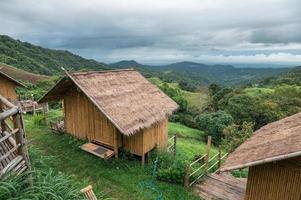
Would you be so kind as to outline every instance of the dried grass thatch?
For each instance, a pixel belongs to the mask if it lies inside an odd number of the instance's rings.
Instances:
[[[293,157],[301,156],[301,112],[291,116],[267,125],[258,130],[254,132],[253,136],[246,141],[233,152],[229,156],[222,167],[220,171],[225,171],[247,167],[253,166],[261,164],[285,159]]]
[[[178,108],[177,104],[160,90],[143,77],[140,73],[132,69],[125,69],[121,70],[117,70],[96,72],[81,72],[69,74],[58,82],[39,102],[43,102],[60,99],[72,84],[76,84],[79,89],[83,92],[116,127],[122,133],[126,135],[131,135],[142,129],[147,128],[167,118],[172,112]]]
[[[25,87],[25,85],[24,85],[18,81],[8,75],[2,71],[1,70],[3,68],[0,67],[0,78],[3,77],[11,81],[16,85],[21,87]]]

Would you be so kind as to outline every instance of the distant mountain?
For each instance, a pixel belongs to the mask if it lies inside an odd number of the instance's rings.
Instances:
[[[16,68],[3,63],[0,63],[0,71],[3,72],[13,78],[19,80],[24,81],[28,81],[32,83],[36,83],[37,81],[42,80],[49,78],[49,77],[44,75],[40,75],[28,72],[21,69]]]
[[[139,63],[134,60],[124,60],[114,63],[108,64],[111,66],[115,68],[127,68],[134,67],[132,68],[139,67],[146,67],[148,66]]]
[[[199,63],[191,62],[181,62],[167,65],[154,67],[158,70],[165,72],[170,78],[180,76],[179,78],[184,77],[190,77],[194,81],[201,83],[199,84],[204,84],[217,83],[223,85],[236,86],[234,85],[246,84],[261,80],[266,78],[272,76],[288,71],[288,68],[236,68],[231,65],[208,65]]]
[[[63,67],[68,70],[81,70],[85,69],[94,70],[101,70],[110,68],[110,67],[102,63],[90,59],[86,59],[77,55],[73,54],[68,51],[58,50],[53,50],[45,48],[40,47],[26,42],[22,42],[18,40],[13,39],[8,36],[0,35],[0,62],[5,63],[30,72],[47,75],[57,74],[62,72],[61,67]]]
[[[111,67],[122,68],[135,67],[139,70],[143,72],[147,76],[157,76],[165,81],[170,82],[176,81],[177,82],[185,81],[193,85],[208,85],[212,83],[215,83],[228,86],[232,86],[251,83],[259,81],[264,79],[268,77],[275,76],[289,70],[288,68],[237,68],[231,65],[210,65],[199,63],[186,61],[182,62],[174,63],[166,65],[154,66],[150,66],[139,63],[133,60],[127,61],[121,61],[110,65]]]

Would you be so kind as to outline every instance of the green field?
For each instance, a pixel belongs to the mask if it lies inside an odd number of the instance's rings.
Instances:
[[[181,91],[183,93],[183,97],[187,100],[188,104],[188,107],[192,107],[201,108],[208,102],[208,97],[209,99],[208,93],[204,91],[196,92],[191,92],[183,90],[181,90],[178,85],[178,83],[166,83],[170,86],[176,88],[180,89]],[[148,79],[154,84],[158,86],[160,86],[164,82],[157,77],[152,77]]]
[[[47,127],[41,124],[42,120],[41,116],[34,116],[26,115],[25,120],[27,134],[27,138],[31,141],[30,150],[33,166],[37,168],[41,162],[53,169],[55,173],[65,174],[71,177],[72,182],[82,188],[90,184],[93,185],[96,195],[103,198],[108,197],[116,199],[159,199],[159,195],[163,195],[163,199],[198,199],[192,192],[186,191],[183,186],[159,181],[155,181],[155,188],[152,184],[152,163],[147,164],[145,167],[141,167],[139,161],[134,158],[128,159],[122,158],[117,161],[113,159],[106,160],[100,159],[79,149],[79,146],[84,142],[75,139],[66,134],[60,135],[55,134]],[[196,154],[200,154],[205,153],[206,144],[202,142],[202,138],[203,132],[186,127],[180,124],[170,123],[169,126],[170,136],[174,133],[178,133],[177,152],[177,156],[188,160],[192,160]],[[49,118],[60,115],[60,112],[55,111],[51,111]],[[217,150],[213,149],[214,153]]]

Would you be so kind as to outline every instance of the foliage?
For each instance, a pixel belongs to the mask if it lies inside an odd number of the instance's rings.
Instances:
[[[227,150],[227,151],[231,152],[235,149],[241,144],[248,138],[252,135],[253,131],[253,124],[249,122],[243,122],[242,125],[236,125],[234,124],[229,126],[224,129],[223,133],[224,137],[222,140],[222,144]]]
[[[226,111],[219,111],[211,113],[204,113],[197,116],[196,120],[200,129],[206,132],[206,134],[212,136],[213,143],[216,144],[220,144],[223,135],[222,135],[224,128],[225,128],[233,123],[233,119],[232,116],[225,112]]]
[[[18,96],[22,99],[33,99],[38,100],[58,81],[59,77],[58,76],[54,76],[48,79],[38,81],[36,84],[28,83],[30,82],[25,83],[26,87],[27,88],[21,88],[23,87],[17,88],[17,90]]]
[[[298,112],[301,112],[301,87],[296,86],[292,85],[281,85],[283,86],[276,87],[273,96],[273,100],[277,103],[281,113],[284,113],[281,115],[288,116],[294,114]]]
[[[158,161],[157,168],[157,177],[159,180],[168,182],[173,183],[177,183],[179,184],[183,183],[184,175],[185,177],[185,168],[186,164],[183,160],[173,156],[172,154],[165,152],[157,152],[157,163]]]
[[[209,85],[209,95],[212,97],[219,91],[222,89],[220,86],[214,83],[213,83]]]
[[[197,86],[189,82],[187,82],[183,80],[182,79],[179,83],[179,87],[183,90],[187,91],[194,92],[197,90]]]
[[[245,121],[247,122],[251,122],[255,123],[255,130],[262,126],[266,124],[277,120],[281,118],[282,116],[280,111],[279,106],[276,102],[272,101],[267,98],[261,98],[257,96],[251,96],[247,94],[242,93],[240,94],[236,94],[228,98],[226,104],[222,108],[232,115],[236,122],[234,123],[241,124]]]
[[[277,76],[273,76],[265,79],[259,84],[266,86],[277,86],[285,84],[292,85],[296,85],[301,86],[301,66],[297,66],[299,67],[296,67],[287,72],[281,74]]]
[[[180,106],[179,111],[183,111],[187,110],[188,103],[186,99],[182,96],[181,90],[180,90],[177,88],[170,87],[167,83],[163,83],[160,87],[160,89],[170,97]]]

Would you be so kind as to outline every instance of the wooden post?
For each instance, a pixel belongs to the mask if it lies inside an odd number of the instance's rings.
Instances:
[[[147,161],[146,159],[148,165],[150,161],[150,151],[148,151],[147,154]]]
[[[219,145],[218,148],[218,169],[216,173],[218,174],[221,172],[219,170],[221,166],[221,161],[222,153],[221,148],[222,150],[221,145]]]
[[[208,136],[207,147],[206,157],[205,164],[205,170],[207,171],[209,163],[210,157],[211,144],[212,138],[211,136]]]
[[[174,150],[173,148],[174,152],[173,153],[175,157],[176,155],[176,148],[177,138],[177,134],[175,134],[174,137]]]
[[[18,154],[23,156],[22,157],[24,158],[26,166],[27,166],[28,171],[31,171],[31,166],[28,154],[28,150],[25,143],[25,137],[24,126],[23,122],[22,113],[20,109],[18,113],[18,114],[15,115],[14,120],[14,121],[16,125],[19,130],[17,134],[16,135],[16,144],[20,144],[21,145],[18,150]],[[29,180],[29,184],[32,185],[32,178],[30,174]]]
[[[188,164],[185,169],[185,174],[184,179],[183,183],[184,181],[184,187],[187,188],[188,188],[190,183],[189,182],[189,178],[191,170],[190,165]]]
[[[115,159],[118,160],[118,134],[117,136],[118,133],[115,129],[114,133],[115,131],[114,136],[114,144],[115,142],[114,147]]]
[[[141,165],[144,166],[145,162],[145,155],[144,152],[141,158]]]
[[[221,149],[221,145],[219,145],[218,148],[218,168],[220,168],[221,164],[221,152],[222,154]]]
[[[46,126],[48,122],[47,117],[48,119],[48,103],[44,103],[43,106],[43,111],[45,124]]]

